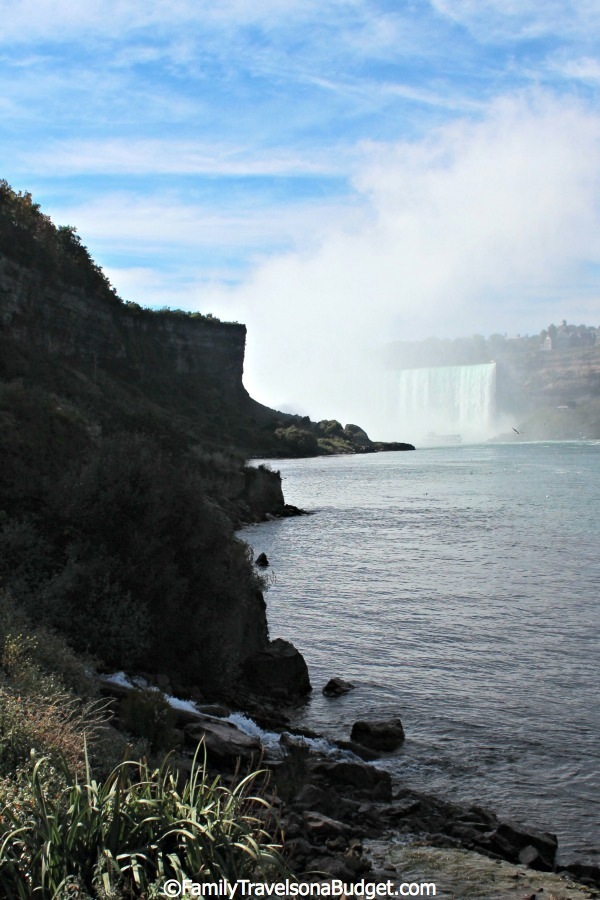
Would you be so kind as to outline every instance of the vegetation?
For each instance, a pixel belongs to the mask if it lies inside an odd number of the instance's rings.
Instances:
[[[552,324],[541,330],[540,334],[509,337],[504,334],[495,333],[486,338],[480,335],[450,339],[441,339],[433,337],[417,342],[395,342],[388,347],[387,356],[388,365],[392,368],[415,368],[444,365],[462,365],[484,363],[513,356],[520,356],[527,353],[537,354],[542,349],[551,351],[572,350],[595,346],[600,340],[600,329],[592,326],[568,324],[565,319],[559,326]]]
[[[98,699],[95,681],[88,675],[89,662],[75,654],[58,635],[41,626],[33,627],[20,606],[6,592],[0,599],[0,896],[20,898],[85,898],[158,897],[164,879],[189,877],[200,882],[239,877],[266,878],[282,866],[272,835],[277,830],[267,804],[250,793],[263,785],[257,772],[227,788],[209,773],[201,751],[194,759],[189,776],[182,776],[170,756],[155,764],[138,755],[144,750],[162,752],[162,742],[170,726],[163,697],[157,692],[135,692],[128,699],[121,720],[126,728],[148,739],[134,747],[129,736],[113,729],[106,704]]]
[[[37,511],[19,514],[13,503],[0,530],[0,580],[33,619],[59,630],[75,646],[99,656],[105,665],[116,668],[144,665],[178,674],[208,688],[226,684],[233,677],[239,643],[236,625],[227,624],[228,610],[236,610],[237,629],[247,628],[247,640],[266,638],[266,626],[261,633],[253,603],[262,583],[253,566],[247,546],[234,538],[232,523],[208,496],[198,468],[162,449],[156,441],[140,435],[123,434],[101,439],[61,477],[38,486]],[[180,652],[185,634],[186,654]]]
[[[59,786],[49,790],[47,760],[38,760],[23,782],[23,800],[5,804],[0,829],[0,884],[6,897],[83,898],[160,897],[165,880],[190,878],[197,882],[235,881],[241,878],[264,881],[286,871],[267,827],[269,818],[269,805],[250,793],[260,773],[252,773],[230,789],[221,785],[218,778],[211,779],[196,755],[189,778],[183,779],[167,757],[158,768],[151,768],[145,760],[121,762],[103,782],[96,781],[88,763],[83,779],[76,778],[65,764],[58,770]]]
[[[0,180],[0,251],[22,264],[40,271],[47,279],[62,281],[95,294],[99,294],[118,303],[122,302],[100,266],[95,263],[73,225],[55,226],[50,217],[42,212],[39,204],[34,202],[31,193],[14,191],[6,180]],[[165,307],[155,312],[130,301],[124,304],[130,311],[147,316],[167,314],[211,324],[218,324],[220,320],[211,314],[204,314]]]

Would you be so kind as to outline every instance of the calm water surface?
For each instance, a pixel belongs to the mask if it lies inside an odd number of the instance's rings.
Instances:
[[[286,501],[315,512],[312,516],[271,522],[247,529],[242,536],[271,560],[274,581],[267,595],[271,635],[289,638],[306,656],[315,690],[299,721],[330,736],[347,737],[354,719],[369,716],[401,715],[407,735],[406,744],[384,764],[412,786],[455,799],[480,802],[500,813],[558,833],[562,859],[599,859],[593,850],[600,847],[600,444],[579,442],[490,445],[359,456],[273,462],[282,472]],[[341,699],[326,700],[319,689],[335,674],[353,681],[358,689]]]

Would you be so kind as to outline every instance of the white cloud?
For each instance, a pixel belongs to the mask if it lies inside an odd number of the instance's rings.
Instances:
[[[594,84],[600,83],[600,60],[589,57],[583,57],[579,58],[554,63],[553,68],[558,72],[565,77]]]
[[[382,425],[373,395],[360,396],[367,380],[360,361],[365,350],[389,340],[439,334],[524,330],[523,322],[548,323],[548,309],[562,305],[565,315],[577,319],[590,298],[589,285],[578,291],[586,262],[600,260],[600,120],[582,109],[552,98],[522,98],[497,101],[482,121],[458,121],[420,142],[366,148],[370,159],[355,183],[370,213],[350,228],[334,228],[315,250],[289,253],[262,264],[249,282],[233,292],[214,291],[208,303],[217,314],[230,310],[249,326],[247,371],[250,388],[265,402],[308,405],[316,416],[353,415],[376,429]]]

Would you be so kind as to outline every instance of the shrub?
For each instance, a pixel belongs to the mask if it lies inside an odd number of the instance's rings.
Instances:
[[[87,765],[84,781],[72,777],[67,767],[62,767],[67,786],[56,795],[47,794],[43,761],[37,761],[29,777],[29,798],[25,806],[8,804],[4,807],[0,836],[0,887],[6,897],[58,897],[67,886],[79,895],[92,897],[149,896],[168,878],[182,879],[188,877],[200,882],[234,881],[240,878],[263,879],[287,874],[279,852],[279,845],[273,843],[266,827],[270,813],[268,803],[249,794],[260,773],[251,773],[230,790],[221,785],[218,779],[210,779],[196,754],[189,779],[183,784],[168,757],[158,769],[150,770],[146,761],[120,763],[103,783],[95,782]]]

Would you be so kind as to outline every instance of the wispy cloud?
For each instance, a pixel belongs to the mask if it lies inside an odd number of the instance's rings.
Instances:
[[[343,149],[302,153],[286,150],[261,153],[253,147],[211,143],[204,145],[199,141],[158,138],[136,139],[115,138],[110,140],[97,139],[80,140],[72,139],[67,142],[53,142],[45,147],[27,152],[21,156],[22,166],[35,173],[51,170],[59,177],[66,174],[161,175],[165,174],[238,176],[245,177],[263,176],[282,177],[309,175],[341,175],[343,170],[348,171],[351,163],[351,154]]]
[[[600,21],[600,9],[596,0],[547,0],[542,4],[534,0],[430,0],[431,4],[440,14],[448,17],[458,24],[466,28],[480,39],[490,41],[534,40],[550,36],[559,39],[589,38],[597,28]]]

